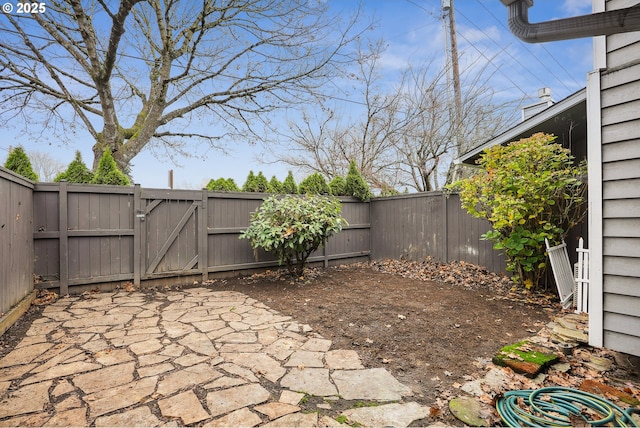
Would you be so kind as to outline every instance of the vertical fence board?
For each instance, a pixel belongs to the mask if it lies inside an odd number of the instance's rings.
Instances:
[[[8,311],[30,293],[33,288],[33,264],[34,250],[32,237],[33,221],[33,183],[3,168],[0,168],[0,229],[0,263],[2,267],[0,271],[0,312],[4,313]]]
[[[87,283],[133,280],[136,285],[147,279],[185,275],[198,275],[205,281],[211,272],[232,271],[278,265],[275,258],[261,250],[254,252],[248,241],[239,239],[239,235],[249,224],[250,216],[260,205],[267,194],[148,189],[113,186],[87,186],[61,183],[37,185],[34,200],[35,272],[50,280],[47,286],[60,288]],[[395,258],[419,260],[429,256],[439,261],[462,260],[486,266],[489,270],[502,271],[505,263],[489,243],[481,240],[480,235],[488,230],[488,223],[470,217],[461,208],[456,194],[446,199],[441,192],[426,193],[374,199],[370,202],[362,203],[352,198],[342,198],[342,214],[350,224],[329,240],[324,247],[312,255],[312,260],[328,264],[352,260]]]
[[[134,273],[133,278],[134,285],[138,287],[141,285],[141,257],[140,255],[143,249],[141,237],[144,229],[142,225],[145,219],[145,217],[141,208],[141,189],[139,184],[134,185],[133,215],[131,221],[133,222],[132,226],[134,233],[133,239],[132,260],[133,265],[132,268]]]
[[[59,201],[58,205],[59,209],[59,258],[60,256],[59,282],[60,294],[65,295],[69,294],[68,286],[69,274],[69,260],[68,231],[68,207],[67,182],[61,182],[59,189]],[[79,259],[79,263],[73,265],[82,266]]]
[[[208,203],[208,191],[203,188],[201,195],[200,206],[197,213],[198,217],[198,232],[197,236],[198,250],[197,249],[198,257],[198,266],[200,273],[202,276],[202,281],[208,281]]]
[[[481,235],[490,229],[490,224],[485,220],[473,218],[461,208],[459,196],[455,194],[447,198],[440,192],[406,195],[371,200],[372,229],[371,234],[371,255],[373,259],[396,258],[406,258],[412,260],[420,260],[426,257],[431,257],[440,262],[465,261],[484,266],[495,272],[505,272],[504,257],[492,248],[492,243],[481,240]]]

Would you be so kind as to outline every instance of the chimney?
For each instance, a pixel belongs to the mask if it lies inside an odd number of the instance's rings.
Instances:
[[[538,90],[539,101],[530,105],[526,106],[522,108],[522,121],[524,121],[538,113],[546,109],[556,103],[551,96],[551,88],[545,87]]]

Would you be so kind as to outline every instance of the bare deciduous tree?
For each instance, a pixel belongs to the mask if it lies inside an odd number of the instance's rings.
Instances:
[[[403,73],[402,90],[403,95],[399,109],[405,117],[400,138],[396,138],[396,147],[400,155],[399,168],[400,185],[410,187],[418,191],[438,190],[450,177],[452,162],[456,157],[495,135],[511,121],[514,107],[511,103],[500,105],[494,102],[494,92],[488,85],[485,77],[481,71],[467,79],[462,79],[460,103],[457,120],[453,110],[451,88],[446,74],[448,70],[435,68],[432,62],[418,69],[410,68]]]
[[[512,119],[513,105],[497,105],[483,70],[465,73],[461,88],[461,107],[456,121],[453,109],[452,96],[446,68],[439,68],[434,60],[418,68],[409,66],[403,72],[399,83],[391,89],[381,90],[378,71],[378,62],[383,51],[382,43],[374,44],[369,54],[361,54],[358,79],[361,86],[360,99],[352,97],[363,105],[363,115],[350,124],[338,119],[338,113],[325,108],[320,119],[305,114],[301,123],[292,123],[288,142],[292,147],[289,151],[276,153],[278,159],[306,171],[321,172],[330,178],[345,173],[351,159],[355,160],[363,176],[372,187],[384,190],[408,187],[418,191],[439,190],[447,179],[451,164],[456,156],[495,135]]]
[[[34,172],[38,175],[40,181],[45,182],[52,182],[59,173],[65,170],[65,165],[60,161],[54,158],[48,153],[36,150],[29,150],[28,154],[32,164]]]
[[[360,51],[358,62],[358,72],[351,75],[352,79],[361,83],[360,90],[355,98],[362,106],[363,114],[361,118],[355,118],[353,123],[345,123],[345,119],[340,119],[334,110],[327,108],[317,115],[303,114],[302,120],[289,123],[290,133],[285,139],[289,149],[275,151],[271,154],[279,160],[308,172],[319,172],[330,178],[347,174],[351,160],[355,161],[360,172],[367,182],[375,188],[387,188],[396,184],[395,170],[398,160],[394,144],[396,136],[403,124],[397,113],[397,106],[401,97],[399,93],[386,94],[379,87],[378,62],[383,51],[383,42],[379,41],[369,47],[369,51]]]
[[[170,153],[188,154],[183,142],[193,138],[220,148],[226,136],[249,138],[257,123],[269,123],[266,114],[278,108],[300,102],[321,91],[323,83],[337,73],[342,63],[350,61],[345,49],[355,36],[355,17],[343,23],[338,16],[330,16],[327,2],[299,0],[204,0],[197,2],[182,0],[121,0],[117,5],[103,0],[50,0],[45,13],[28,15],[4,14],[0,17],[0,91],[2,103],[0,118],[2,124],[19,121],[33,126],[35,120],[49,133],[69,134],[82,127],[93,137],[94,169],[105,148],[110,148],[119,166],[126,170],[133,158],[147,145],[167,148]]]

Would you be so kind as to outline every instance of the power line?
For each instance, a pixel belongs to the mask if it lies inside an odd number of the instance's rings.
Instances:
[[[487,61],[494,66],[496,70],[508,80],[513,86],[517,88],[523,93],[526,98],[530,95],[510,78],[507,74],[503,72],[499,66],[494,63],[493,59],[486,56],[484,52],[483,52],[462,34],[457,32],[457,35],[461,37],[475,50]],[[428,13],[432,13],[422,6],[416,3],[411,0],[405,0],[409,3],[427,12]]]
[[[523,42],[519,39],[517,39],[520,45],[530,52],[531,55],[536,58],[541,65],[561,83],[564,85],[567,90],[571,91],[571,88],[567,87],[567,85],[549,68],[547,66],[545,62],[539,59],[539,57],[533,53],[529,47]],[[564,66],[546,47],[544,43],[540,44],[540,46],[559,67],[570,77],[577,86],[582,86],[575,78]],[[505,29],[510,31],[503,21],[494,15],[480,0],[475,0]]]
[[[509,52],[508,47],[504,48],[497,43],[492,36],[488,34],[485,30],[480,27],[463,13],[459,9],[456,12],[483,34],[490,41],[504,52],[516,63],[530,75],[537,80],[544,86],[548,84],[544,82],[537,76],[527,67],[523,64],[515,57]],[[546,70],[553,74],[548,68]],[[555,75],[553,76],[559,80]]]

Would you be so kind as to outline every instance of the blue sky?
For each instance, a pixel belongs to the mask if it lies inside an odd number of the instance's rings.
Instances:
[[[507,8],[498,0],[455,0],[456,22],[462,69],[467,64],[486,65],[493,74],[491,84],[501,99],[508,101],[527,99],[524,103],[536,101],[538,88],[551,87],[553,98],[557,101],[586,86],[586,74],[592,69],[592,39],[587,39],[530,45],[519,41],[507,29]],[[383,39],[389,44],[381,62],[385,78],[392,83],[404,66],[444,56],[444,32],[442,24],[440,0],[363,0],[365,19],[373,18],[378,25],[366,35],[372,39]],[[250,170],[263,171],[268,178],[275,174],[282,181],[291,167],[283,164],[261,162],[266,158],[263,147],[239,142],[227,145],[227,154],[193,145],[194,159],[179,158],[177,166],[160,153],[155,155],[149,150],[145,150],[134,159],[132,172],[135,182],[150,188],[167,188],[169,169],[174,170],[174,187],[198,189],[205,185],[210,178],[231,177],[241,186]],[[4,163],[9,145],[22,145],[27,151],[34,150],[46,152],[65,165],[71,161],[75,150],[80,150],[88,165],[93,159],[90,136],[79,133],[77,140],[83,144],[40,144],[12,129],[1,129],[0,134],[0,161]],[[562,1],[537,1],[529,12],[530,22],[536,22],[590,13],[591,2],[584,0],[566,0]],[[332,9],[346,14],[356,8],[358,3],[354,0],[329,0]],[[357,105],[335,99],[335,109],[357,115]],[[294,170],[297,180],[305,176]]]

